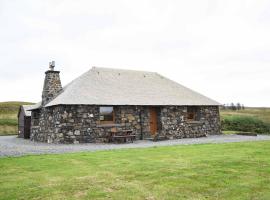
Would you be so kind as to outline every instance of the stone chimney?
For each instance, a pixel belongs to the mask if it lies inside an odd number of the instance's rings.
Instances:
[[[54,61],[53,61],[49,63],[49,71],[48,69],[45,73],[45,77],[43,89],[42,96],[42,105],[45,105],[55,97],[62,89],[62,87],[60,77],[59,75],[60,71],[54,71],[55,63]]]

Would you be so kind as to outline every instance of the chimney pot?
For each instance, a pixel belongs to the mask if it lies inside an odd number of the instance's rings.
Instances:
[[[55,61],[51,61],[53,62],[49,62],[49,69],[52,71],[54,71],[55,63]]]

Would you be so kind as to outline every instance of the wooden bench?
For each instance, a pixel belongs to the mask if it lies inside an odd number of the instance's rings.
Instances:
[[[134,134],[132,134],[132,130],[124,130],[120,131],[114,131],[110,132],[110,135],[109,142],[114,142],[112,143],[116,142],[121,143],[119,142],[125,143],[129,140],[128,139],[133,143],[133,142],[136,138],[136,135]]]

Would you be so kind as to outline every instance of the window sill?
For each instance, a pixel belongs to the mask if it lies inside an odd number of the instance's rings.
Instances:
[[[113,124],[101,124],[97,125],[98,128],[103,127],[120,127],[123,125],[119,124],[115,124],[111,123]]]
[[[187,123],[194,124],[203,124],[203,122],[201,121],[197,121],[193,120],[195,121],[191,120],[189,121],[187,121]]]

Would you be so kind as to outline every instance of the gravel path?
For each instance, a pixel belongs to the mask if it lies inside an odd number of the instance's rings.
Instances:
[[[255,141],[270,140],[270,136],[266,135],[252,136],[228,135],[213,135],[202,138],[190,138],[174,140],[170,140],[155,142],[144,140],[135,141],[134,143],[122,144],[95,144],[91,143],[85,144],[50,144],[34,142],[16,137],[17,136],[0,136],[0,157],[13,156],[20,156],[30,154],[52,154],[59,153],[76,152],[89,151],[106,150],[128,148],[141,148],[157,146],[183,145],[197,144],[214,143],[242,142],[243,141]]]

